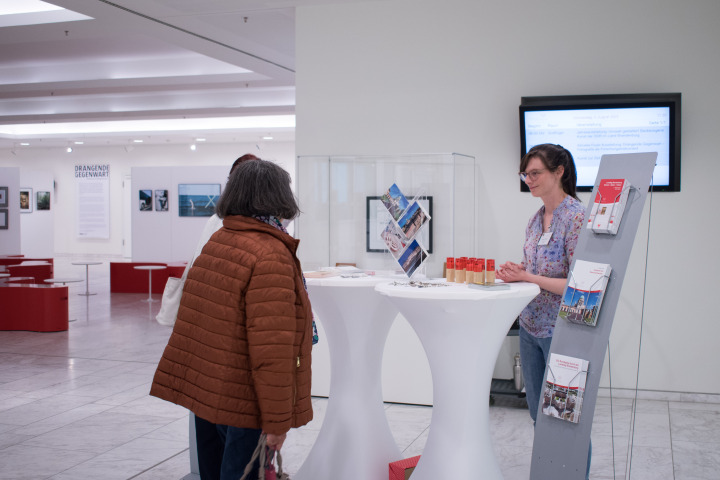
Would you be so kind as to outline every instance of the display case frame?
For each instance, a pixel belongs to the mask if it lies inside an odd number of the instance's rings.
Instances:
[[[436,277],[442,276],[444,257],[460,255],[473,256],[477,247],[477,231],[476,162],[474,157],[455,153],[409,154],[368,156],[354,155],[301,155],[297,157],[295,188],[302,214],[295,222],[295,236],[301,240],[298,254],[306,271],[343,263],[353,263],[364,270],[402,272],[395,258],[386,249],[369,248],[368,229],[367,198],[381,196],[394,183],[411,199],[423,200],[432,197],[432,251],[425,263],[425,275]],[[431,245],[422,245],[427,250]]]

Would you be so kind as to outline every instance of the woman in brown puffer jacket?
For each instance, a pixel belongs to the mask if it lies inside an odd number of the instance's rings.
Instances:
[[[312,419],[310,392],[311,374],[312,314],[296,252],[298,243],[282,228],[281,219],[293,219],[300,212],[291,190],[289,173],[270,161],[255,160],[241,163],[232,174],[218,203],[216,212],[223,220],[223,227],[211,237],[190,270],[184,288],[176,323],[156,372],[150,394],[188,408],[195,414],[199,466],[202,480],[237,479],[241,477],[262,432],[266,432],[269,448],[280,449],[289,429],[304,425]]]

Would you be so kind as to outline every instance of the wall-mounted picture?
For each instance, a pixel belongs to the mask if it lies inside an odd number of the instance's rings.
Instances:
[[[31,188],[21,188],[19,193],[20,205],[20,213],[31,213],[33,210],[32,196],[33,192]]]
[[[168,190],[155,190],[155,211],[168,211]]]
[[[153,194],[152,190],[139,190],[139,211],[152,211],[152,198]]]
[[[37,211],[44,210],[50,210],[50,191],[39,191],[36,193],[37,199]]]
[[[370,196],[366,198],[366,252],[385,252],[389,249],[385,239],[389,234],[385,232],[388,222],[392,221],[390,214],[381,200],[380,196]],[[425,227],[421,228],[417,238],[424,248],[426,248],[428,253],[433,253],[433,221],[429,220]],[[427,213],[429,218],[433,216],[433,196],[417,197],[417,200]],[[409,242],[405,237],[403,243]],[[395,253],[391,251],[396,258]]]
[[[220,195],[221,184],[178,184],[178,191],[179,216],[183,217],[198,216],[212,216],[215,212],[215,207]]]
[[[8,209],[0,209],[0,229],[8,229]]]
[[[8,206],[8,187],[6,186],[2,186],[4,187],[0,187],[0,208],[7,208]]]
[[[427,257],[427,252],[423,250],[416,240],[413,240],[398,260],[401,267],[408,277],[410,278],[420,265],[424,262]]]

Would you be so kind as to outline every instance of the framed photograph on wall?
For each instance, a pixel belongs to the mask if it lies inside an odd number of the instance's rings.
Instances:
[[[32,200],[33,196],[33,190],[30,188],[22,188],[19,190],[20,210],[21,213],[31,213],[33,210],[33,204]]]
[[[0,208],[7,208],[8,206],[8,188],[9,187],[5,186],[4,187],[0,187]]]
[[[139,190],[139,211],[152,211],[152,200],[153,194],[152,190]]]
[[[221,189],[221,184],[178,184],[178,191],[179,216],[183,217],[198,216],[212,216],[215,212],[215,207],[220,195]]]
[[[168,211],[168,190],[155,190],[155,211],[161,212]]]
[[[391,215],[379,196],[368,196],[366,199],[366,252],[383,252],[388,251],[388,247],[381,234],[386,231],[387,224],[392,220]],[[416,238],[426,249],[427,254],[433,253],[433,222],[431,218],[425,226],[421,229]],[[424,197],[418,197],[417,201],[427,213],[432,218],[433,196],[426,196]]]
[[[8,229],[8,209],[0,209],[0,230],[4,229]]]
[[[50,191],[38,191],[36,195],[37,195],[37,207],[36,207],[38,211],[43,210],[50,210]]]

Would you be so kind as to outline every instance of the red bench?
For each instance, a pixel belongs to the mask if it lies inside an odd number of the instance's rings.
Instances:
[[[167,266],[167,263],[139,262],[110,262],[110,293],[148,293],[148,272],[143,270],[136,270],[134,266],[153,265]],[[162,294],[169,275],[168,268],[160,270],[154,270],[152,276],[152,293]]]
[[[0,288],[0,330],[22,330],[40,332],[68,331],[69,314],[68,303],[68,286],[5,283]]]
[[[6,268],[7,273],[14,277],[33,277],[36,284],[43,284],[45,280],[53,277],[53,265],[50,263],[40,265],[26,264],[28,262],[14,265],[8,265]]]

